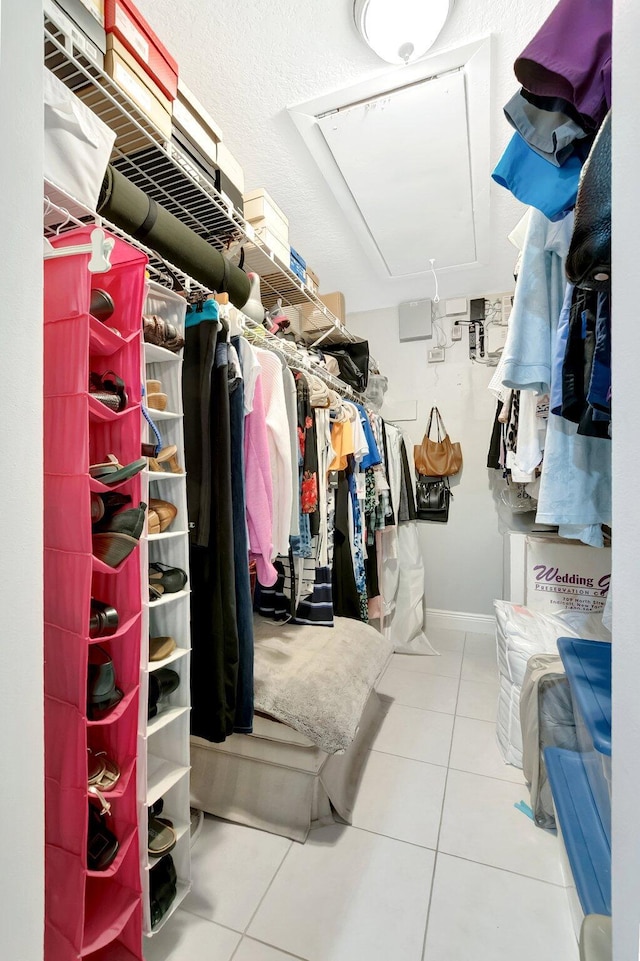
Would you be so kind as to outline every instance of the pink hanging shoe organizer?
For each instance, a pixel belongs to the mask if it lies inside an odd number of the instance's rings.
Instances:
[[[92,554],[91,495],[115,491],[131,497],[130,508],[140,504],[142,485],[140,475],[110,488],[89,477],[89,465],[102,462],[113,452],[124,465],[140,457],[141,433],[142,310],[144,301],[146,256],[116,237],[109,273],[90,275],[87,254],[45,261],[44,453],[45,471],[45,700],[46,886],[45,961],[70,961],[84,957],[96,961],[142,961],[142,916],[136,776],[142,610],[140,555],[138,547],[115,569]],[[101,806],[88,789],[88,749],[95,754],[105,752],[121,771],[115,787],[105,795],[112,809],[104,824],[120,842],[115,860],[103,871],[90,870],[87,863],[88,805]],[[122,698],[100,721],[87,718],[88,657],[91,645],[100,645],[111,657]],[[101,374],[113,370],[125,383],[129,403],[121,412],[114,412],[88,393],[90,372]],[[90,638],[89,627],[92,597],[115,607],[120,618],[114,635]],[[104,324],[89,314],[92,287],[109,293],[116,308]],[[56,247],[87,243],[93,226],[72,231],[52,240]]]

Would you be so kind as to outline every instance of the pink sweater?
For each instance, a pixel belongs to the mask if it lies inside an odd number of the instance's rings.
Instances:
[[[272,535],[273,513],[273,492],[269,452],[269,445],[262,385],[262,376],[258,375],[255,386],[252,411],[246,415],[244,444],[245,462],[245,484],[246,510],[250,557],[256,561],[258,581],[266,587],[273,586],[277,579],[277,572],[271,561],[273,550]]]

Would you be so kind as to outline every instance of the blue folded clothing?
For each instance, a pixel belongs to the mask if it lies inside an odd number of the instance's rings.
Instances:
[[[509,190],[518,200],[539,210],[551,221],[561,220],[574,208],[583,160],[575,155],[569,157],[562,166],[556,166],[546,160],[534,151],[519,134],[515,133],[502,155],[492,174],[492,178],[499,184]]]

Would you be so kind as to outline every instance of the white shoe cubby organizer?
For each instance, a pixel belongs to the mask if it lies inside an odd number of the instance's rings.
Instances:
[[[158,411],[148,407],[145,394],[143,401],[162,438],[162,447],[177,446],[177,462],[183,473],[144,471],[146,498],[158,498],[174,504],[179,511],[165,532],[146,536],[141,554],[143,569],[143,649],[140,690],[138,787],[144,934],[151,937],[162,928],[191,889],[190,848],[190,633],[190,581],[181,592],[164,594],[159,600],[150,602],[148,592],[148,564],[157,562],[181,568],[189,575],[189,545],[182,401],[182,351],[176,353],[145,343],[145,380],[161,380],[161,391],[167,395],[166,410]],[[171,906],[155,927],[151,927],[149,870],[159,859],[148,857],[148,809],[161,799],[163,803],[162,818],[170,819],[177,836],[177,844],[171,852],[177,875],[177,894]],[[184,298],[150,281],[144,312],[146,316],[156,315],[173,324],[183,336],[187,304]],[[161,668],[169,668],[180,676],[178,689],[159,701],[157,715],[148,721],[149,674]],[[176,641],[176,648],[164,661],[148,662],[148,638],[171,635]],[[145,420],[145,438],[151,444],[157,440]]]

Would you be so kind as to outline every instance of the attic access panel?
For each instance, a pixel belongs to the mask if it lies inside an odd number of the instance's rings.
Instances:
[[[317,122],[343,178],[390,275],[396,277],[423,272],[429,268],[429,257],[435,257],[440,268],[476,261],[476,252],[465,77],[461,70],[444,76],[416,83],[385,96],[319,117]]]
[[[491,37],[485,37],[391,70],[288,108],[289,115],[336,199],[341,214],[359,240],[375,268],[389,277],[418,276],[429,272],[432,257],[438,271],[489,264],[491,257],[490,203],[491,137]]]

